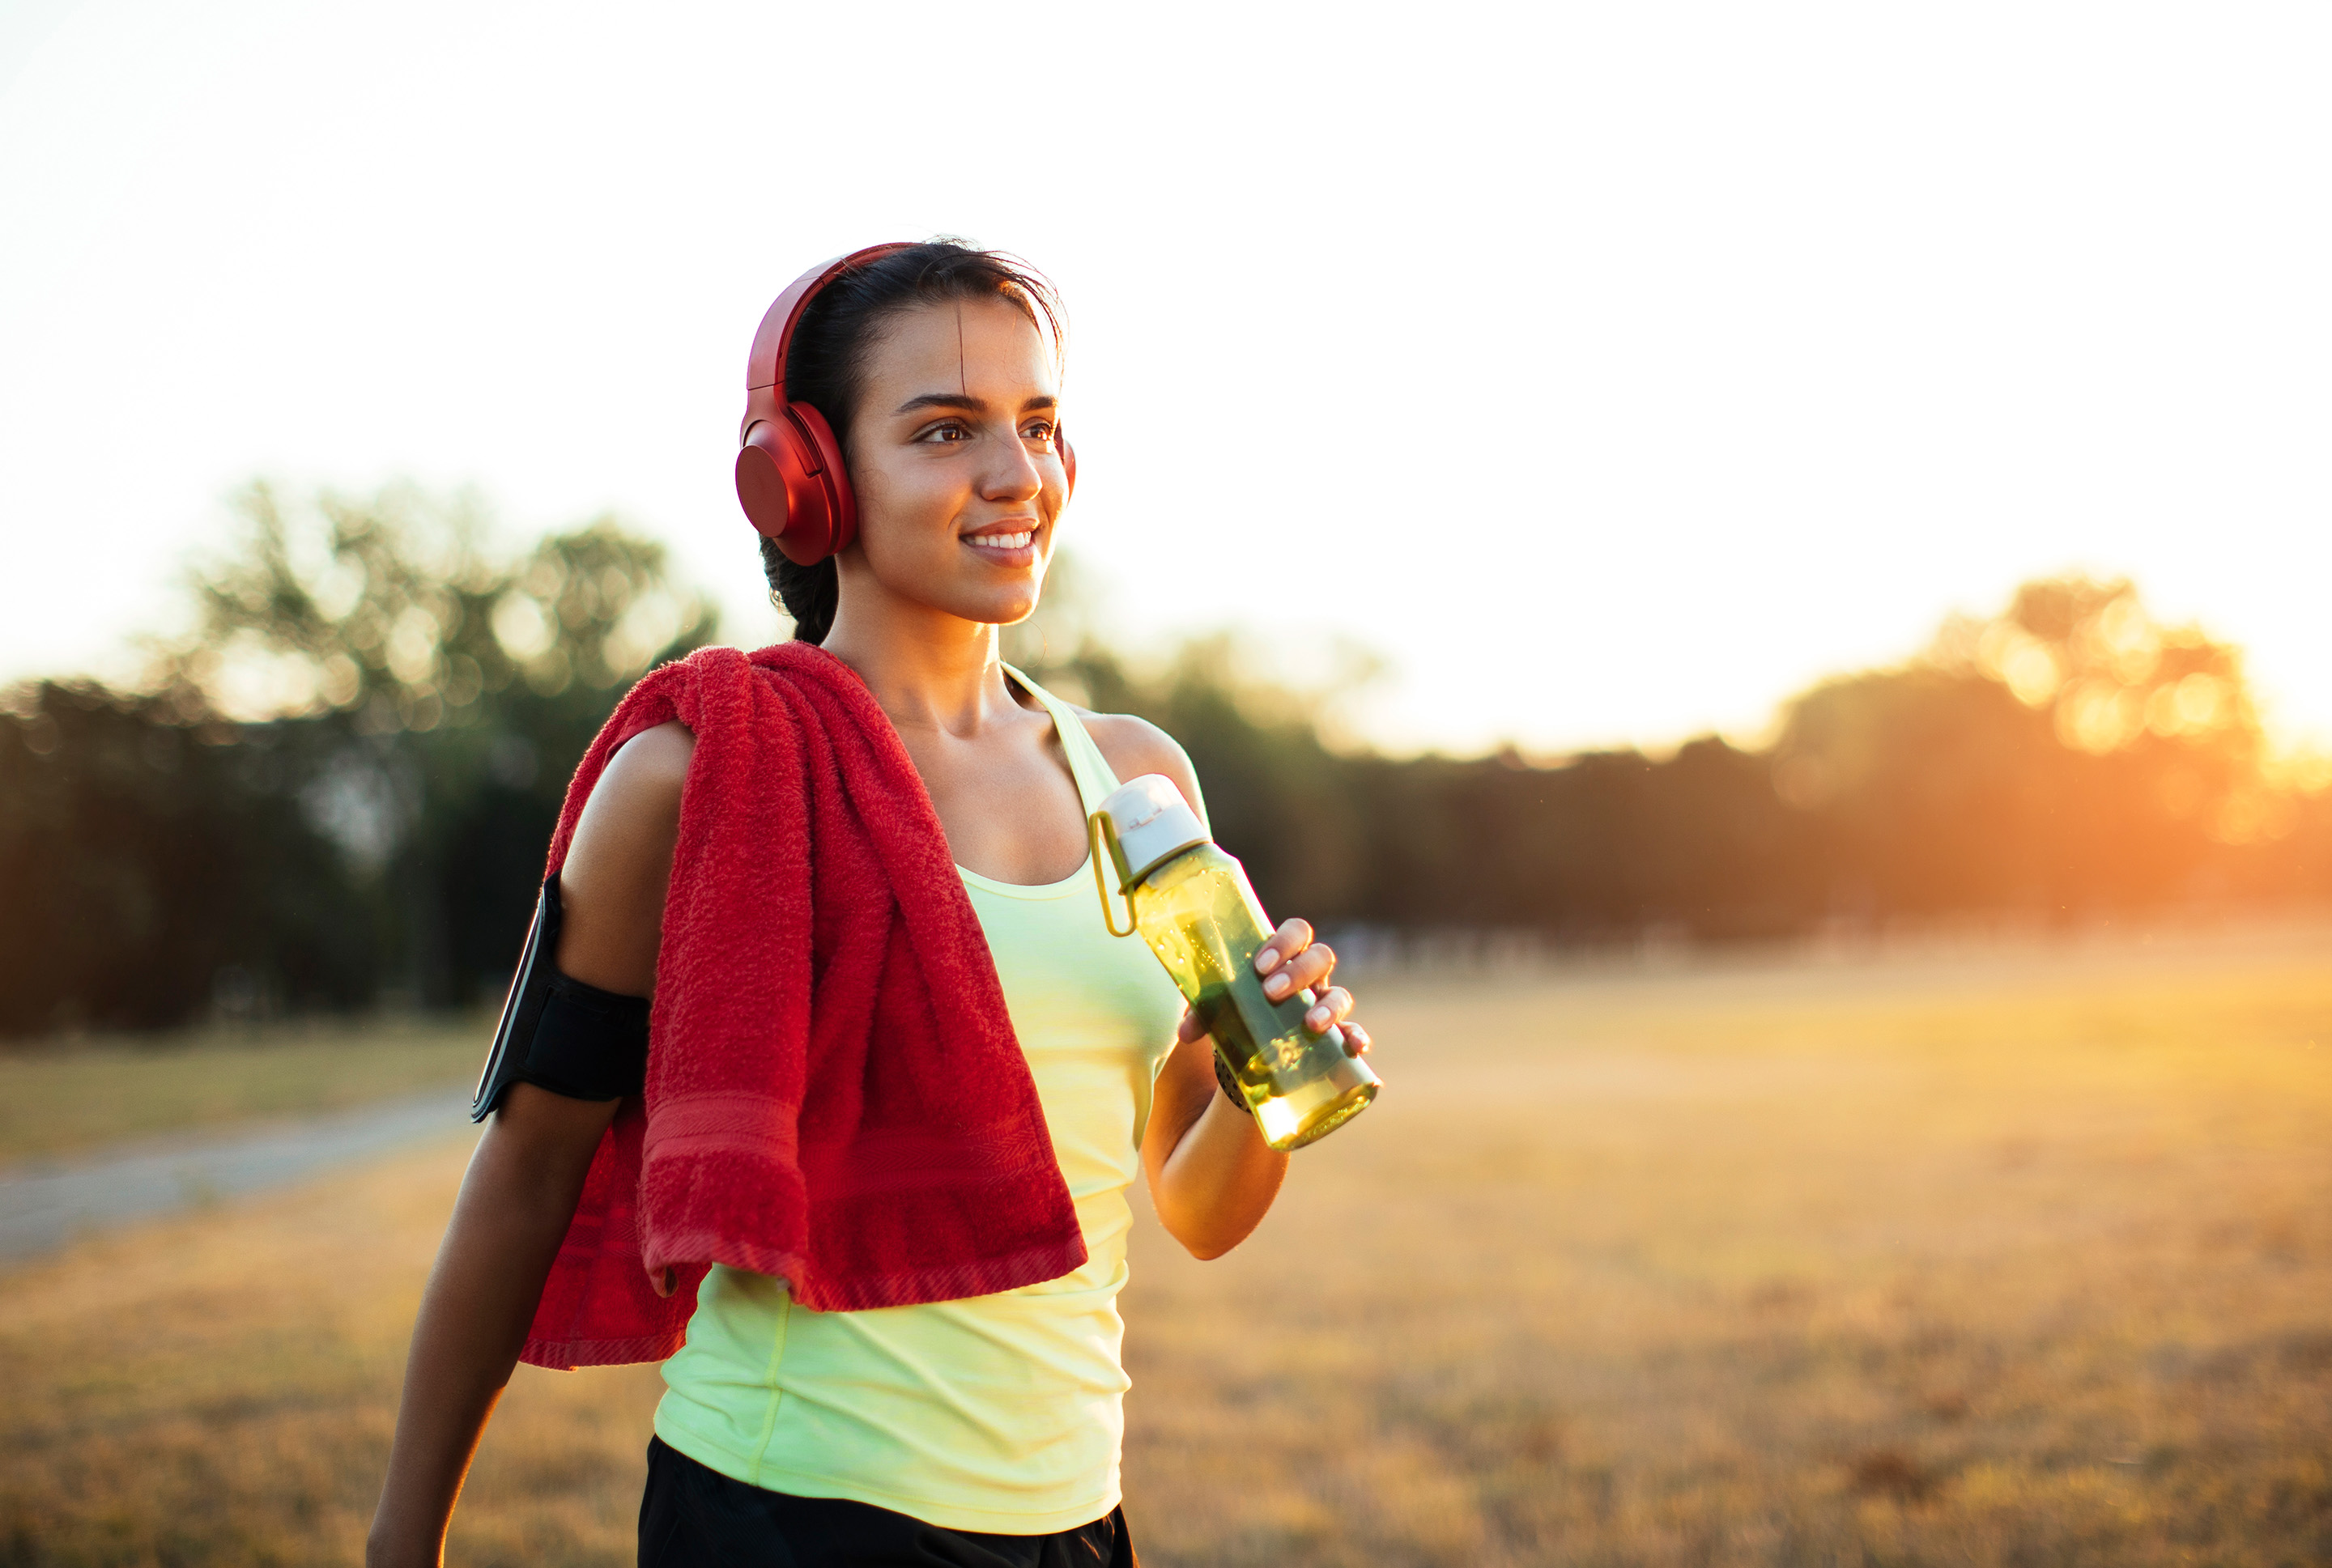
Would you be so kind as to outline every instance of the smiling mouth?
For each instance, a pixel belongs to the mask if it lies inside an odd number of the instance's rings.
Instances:
[[[991,533],[966,536],[967,542],[977,546],[1005,550],[1021,548],[1033,542],[1034,529],[1009,533]]]

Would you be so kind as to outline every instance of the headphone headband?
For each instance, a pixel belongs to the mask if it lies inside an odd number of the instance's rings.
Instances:
[[[806,305],[828,283],[847,270],[911,247],[905,242],[874,245],[826,261],[798,277],[771,304],[758,327],[749,357],[748,376],[749,409],[740,433],[741,442],[752,423],[787,404],[782,383],[791,339]],[[766,389],[769,392],[766,400],[752,395]]]

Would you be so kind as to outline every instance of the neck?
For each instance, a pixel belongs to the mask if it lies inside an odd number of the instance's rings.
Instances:
[[[852,667],[899,730],[940,730],[960,738],[977,733],[1005,708],[1018,709],[1002,675],[998,628],[876,592],[853,594],[847,573],[834,622],[821,647]]]

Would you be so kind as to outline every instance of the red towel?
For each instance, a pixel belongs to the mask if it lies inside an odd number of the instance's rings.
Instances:
[[[788,1278],[797,1301],[816,1311],[851,1310],[963,1298],[1056,1278],[1083,1265],[1086,1250],[988,947],[927,794],[887,717],[849,667],[816,646],[792,641],[750,654],[710,647],[641,679],[611,717],[575,774],[549,858],[553,871],[563,862],[586,797],[617,746],[647,727],[676,717],[695,731],[662,936],[644,1097],[625,1102],[599,1149],[538,1309],[521,1359],[554,1368],[663,1359],[677,1350],[711,1262]],[[677,1265],[681,1288],[658,1298],[645,1271]]]

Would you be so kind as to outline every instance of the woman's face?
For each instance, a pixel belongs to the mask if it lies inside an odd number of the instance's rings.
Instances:
[[[884,592],[976,622],[1007,625],[1033,613],[1051,552],[1054,520],[1066,497],[1066,471],[1055,441],[1057,399],[1051,356],[1033,323],[1006,300],[976,300],[919,308],[892,319],[873,347],[850,436],[848,459],[859,516],[859,546],[841,561],[846,581],[859,575],[849,556],[863,552],[863,565]]]

